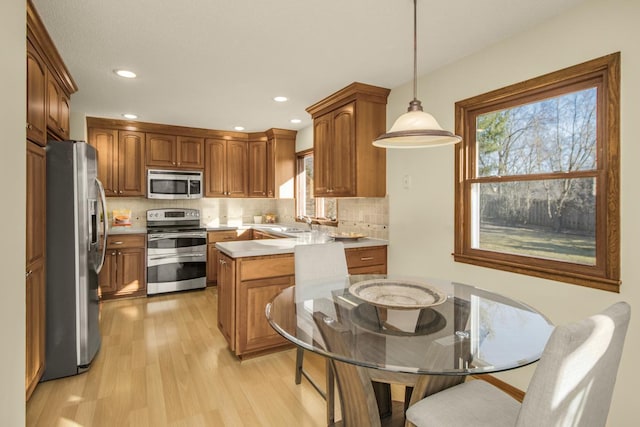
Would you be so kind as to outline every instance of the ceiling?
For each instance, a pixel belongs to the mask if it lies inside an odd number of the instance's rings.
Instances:
[[[123,113],[136,113],[140,121],[224,130],[242,126],[249,132],[271,128],[300,129],[312,124],[305,108],[354,81],[394,88],[411,81],[413,69],[412,0],[135,0],[32,0],[79,88],[72,98],[72,111],[98,117],[121,118]],[[422,75],[533,26],[585,0],[418,0],[418,74]],[[130,80],[116,76],[113,71],[119,67],[137,72],[138,78]],[[272,98],[280,95],[290,98],[286,103],[275,103]],[[298,125],[289,122],[294,118],[302,120]]]

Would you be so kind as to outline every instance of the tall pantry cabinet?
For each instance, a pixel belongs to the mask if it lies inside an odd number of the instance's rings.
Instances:
[[[71,94],[78,90],[31,2],[27,1],[27,42],[26,59],[27,63],[26,154],[26,252],[25,279],[26,335],[25,394],[28,401],[44,371],[45,354],[46,246],[46,145],[48,139],[69,139],[69,101]]]

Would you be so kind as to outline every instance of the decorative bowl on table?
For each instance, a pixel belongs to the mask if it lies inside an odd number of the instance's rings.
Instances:
[[[393,279],[373,279],[363,281],[356,283],[349,287],[349,292],[353,295],[371,304],[379,307],[395,309],[417,309],[429,307],[444,303],[447,299],[447,294],[425,282]]]

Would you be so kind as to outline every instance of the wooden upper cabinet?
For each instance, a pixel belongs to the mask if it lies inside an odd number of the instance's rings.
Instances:
[[[46,127],[46,90],[47,80],[46,67],[42,59],[35,49],[31,42],[27,42],[27,108],[26,115],[27,121],[26,125],[27,131],[27,139],[32,141],[42,146],[46,145],[47,136]]]
[[[297,131],[278,129],[270,129],[265,132],[268,138],[267,145],[267,197],[293,199],[295,196],[295,187],[294,187],[296,167],[295,140]]]
[[[248,162],[247,143],[243,141],[237,141],[231,140],[227,142],[227,157],[226,161],[227,165],[227,172],[226,176],[227,186],[227,197],[246,197],[248,189],[247,190],[248,174]]]
[[[106,196],[144,196],[146,187],[145,172],[145,134],[140,132],[89,127],[89,144],[95,147],[98,153],[98,177],[103,184]]]
[[[204,169],[204,138],[177,136],[177,146],[176,150],[177,154],[177,166],[181,168],[185,168]]]
[[[226,141],[221,139],[207,139],[205,143],[205,191],[204,195],[207,197],[226,197],[227,190],[226,185]]]
[[[209,138],[205,142],[206,150],[205,169],[206,182],[205,189],[205,197],[246,197],[248,176],[247,169],[248,156],[247,143],[243,141],[216,139]]]
[[[48,74],[47,83],[47,126],[53,130],[57,133],[59,130],[58,126],[59,114],[59,105],[61,94],[60,95],[61,90],[59,89],[58,85],[52,77]]]
[[[48,73],[47,82],[47,128],[54,134],[64,140],[69,139],[69,98],[55,79],[51,73]]]
[[[149,167],[161,167],[187,169],[204,169],[204,138],[190,137],[162,134],[146,133],[146,165]]]
[[[280,129],[270,129],[264,132],[252,134],[180,127],[167,125],[88,117],[89,142],[98,149],[99,174],[108,196],[145,196],[146,178],[146,169],[174,169],[193,170],[204,169],[204,197],[261,197],[294,198],[295,160],[295,143],[296,131]]]
[[[119,130],[118,133],[118,160],[117,165],[118,187],[118,196],[144,196],[146,191],[145,162],[145,135],[141,132]]]
[[[146,135],[146,167],[166,167],[173,168],[177,167],[176,152],[176,147],[177,137],[174,135],[168,135],[148,133]]]
[[[331,191],[330,174],[331,176],[331,165],[329,161],[331,156],[332,144],[331,140],[333,131],[332,120],[333,114],[329,113],[314,119],[313,123],[314,139],[314,174],[313,178],[314,184],[314,195],[330,195]]]
[[[249,197],[267,197],[267,140],[260,140],[256,141],[248,141],[248,173],[249,171],[248,194]]]
[[[59,123],[61,135],[64,139],[69,139],[70,127],[70,100],[64,92],[62,92],[59,101],[59,108],[58,113],[59,119]]]
[[[306,109],[314,118],[314,195],[320,197],[384,197],[386,193],[386,149],[372,146],[372,141],[386,130],[386,105],[389,89],[358,83],[354,83]]]
[[[349,103],[333,112],[330,123],[333,127],[331,135],[333,140],[325,141],[330,147],[330,149],[322,152],[329,155],[320,158],[320,167],[327,170],[330,186],[330,192],[334,197],[355,195],[357,190],[356,183],[356,173],[357,169],[355,153],[356,140],[355,123],[355,103]],[[358,165],[363,168],[366,165]]]
[[[89,128],[88,133],[89,144],[97,150],[98,178],[102,183],[105,191],[105,196],[118,196],[118,131],[113,129]]]
[[[263,133],[249,135],[248,150],[249,188],[248,193],[249,197],[288,198],[294,198],[295,158],[295,139],[296,131],[280,129],[270,129]],[[259,139],[251,139],[252,136]]]

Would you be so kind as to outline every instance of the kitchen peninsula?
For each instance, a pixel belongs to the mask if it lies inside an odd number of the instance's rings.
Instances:
[[[266,304],[282,290],[294,284],[294,247],[298,245],[324,243],[333,240],[326,235],[315,231],[290,233],[297,237],[290,237],[222,242],[215,243],[216,248],[219,252],[217,285],[218,291],[218,326],[235,355],[242,359],[278,350],[291,345],[270,327],[264,313]],[[347,263],[350,274],[387,274],[387,240],[363,238],[344,241]],[[281,231],[265,230],[273,237],[287,236],[287,230]]]

